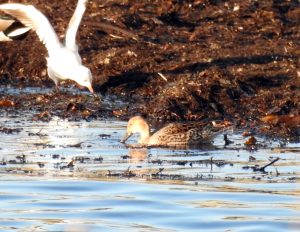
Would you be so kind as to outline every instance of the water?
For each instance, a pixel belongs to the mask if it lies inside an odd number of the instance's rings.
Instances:
[[[119,143],[124,133],[126,122],[114,121],[71,122],[54,117],[50,122],[32,121],[32,115],[27,114],[21,116],[1,115],[0,126],[12,129],[21,129],[7,134],[2,131],[0,145],[0,231],[300,231],[300,187],[299,180],[300,144],[288,144],[284,147],[277,141],[267,141],[258,137],[260,147],[256,150],[246,150],[243,144],[245,140],[237,131],[229,136],[235,143],[225,148],[221,135],[215,139],[213,146],[191,150],[149,149],[134,147],[127,147]],[[266,168],[265,173],[253,171],[249,166],[259,165],[261,167],[277,157],[281,158],[276,163]],[[136,138],[134,137],[128,142],[133,143]],[[249,161],[250,156],[256,160]]]
[[[145,184],[130,182],[109,182],[85,180],[52,180],[30,179],[32,180],[2,181],[0,199],[2,209],[0,213],[0,225],[1,231],[16,231],[20,229],[30,231],[58,231],[67,230],[74,231],[77,227],[84,231],[120,231],[124,230],[137,231],[185,231],[189,230],[200,231],[224,231],[228,230],[237,231],[298,231],[299,225],[299,195],[280,194],[264,193],[264,191],[252,192],[222,191],[215,189],[213,185],[191,186]],[[292,188],[288,183],[279,187],[299,189],[299,184],[292,184]]]

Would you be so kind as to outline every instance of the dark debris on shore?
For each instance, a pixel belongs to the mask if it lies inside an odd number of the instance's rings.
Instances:
[[[0,100],[9,100],[17,104],[12,107],[1,106],[1,110],[14,110],[31,109],[37,114],[36,119],[44,119],[53,115],[75,119],[89,119],[112,116],[126,118],[136,114],[141,114],[151,119],[175,121],[187,120],[191,121],[224,119],[232,121],[236,126],[252,128],[262,128],[260,132],[266,134],[299,139],[299,118],[294,124],[265,122],[260,120],[267,115],[300,117],[300,4],[298,0],[265,0],[261,1],[247,0],[243,1],[239,0],[219,1],[214,0],[168,1],[160,1],[90,0],[77,37],[84,63],[91,69],[94,76],[94,87],[99,94],[120,99],[125,103],[114,107],[104,104],[98,99],[93,100],[86,95],[61,93],[8,95],[0,92]],[[1,88],[17,87],[22,88],[30,86],[43,87],[50,87],[54,85],[47,76],[45,59],[46,51],[32,31],[24,40],[1,43],[0,50],[0,80]],[[59,35],[63,35],[76,4],[76,0],[46,2],[39,0],[23,0],[14,2],[32,3],[46,14]]]

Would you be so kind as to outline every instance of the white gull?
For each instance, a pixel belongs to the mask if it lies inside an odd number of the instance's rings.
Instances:
[[[92,86],[92,75],[90,69],[83,65],[81,58],[78,52],[78,47],[76,43],[76,34],[86,7],[87,0],[79,0],[76,8],[67,28],[65,39],[65,44],[62,44],[46,16],[33,6],[16,3],[8,3],[0,5],[0,10],[18,20],[27,27],[35,31],[40,39],[44,44],[48,52],[47,63],[47,69],[48,75],[55,83],[58,88],[59,81],[69,79],[75,81],[80,85],[88,88],[90,92],[94,93]]]

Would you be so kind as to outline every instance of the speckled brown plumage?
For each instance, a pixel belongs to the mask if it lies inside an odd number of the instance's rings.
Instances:
[[[173,147],[182,146],[190,146],[194,145],[207,144],[211,143],[213,138],[216,133],[212,130],[212,126],[208,123],[172,123],[156,131],[152,135],[150,132],[150,128],[147,122],[143,118],[139,116],[135,116],[129,120],[127,127],[127,132],[125,136],[121,142],[125,142],[131,135],[135,133],[140,133],[141,137],[138,142],[142,145],[147,146],[169,146]]]

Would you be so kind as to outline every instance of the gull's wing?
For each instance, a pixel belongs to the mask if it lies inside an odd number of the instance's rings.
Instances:
[[[0,15],[0,41],[11,41],[14,39],[20,39],[26,36],[30,29],[14,19],[6,17]]]
[[[1,42],[8,41],[12,41],[12,39],[7,36],[1,31],[0,32],[0,40]]]
[[[78,48],[76,44],[76,36],[78,28],[80,24],[81,20],[86,8],[86,4],[88,0],[78,0],[78,2],[74,13],[69,23],[66,34],[65,43],[66,47],[71,50],[76,51],[78,50]]]
[[[2,19],[0,16],[0,41],[11,41],[11,39],[4,34],[3,31],[5,31],[7,28],[13,24],[14,20]]]
[[[8,30],[5,30],[5,34],[9,37],[13,39],[18,38],[18,37],[23,38],[22,35],[26,35],[26,33],[28,33],[30,29],[30,28],[23,26],[21,23],[17,22],[16,22],[10,26],[10,27],[6,29]]]
[[[47,18],[38,10],[34,6],[30,5],[26,5],[15,3],[9,3],[0,5],[0,10],[11,16],[12,16],[18,20],[27,27],[35,31],[40,39],[45,45],[50,56],[51,53],[55,53],[56,50],[61,47],[59,40],[53,28]]]
[[[5,30],[15,22],[14,20],[6,19],[4,19],[0,18],[0,31],[4,31]]]

